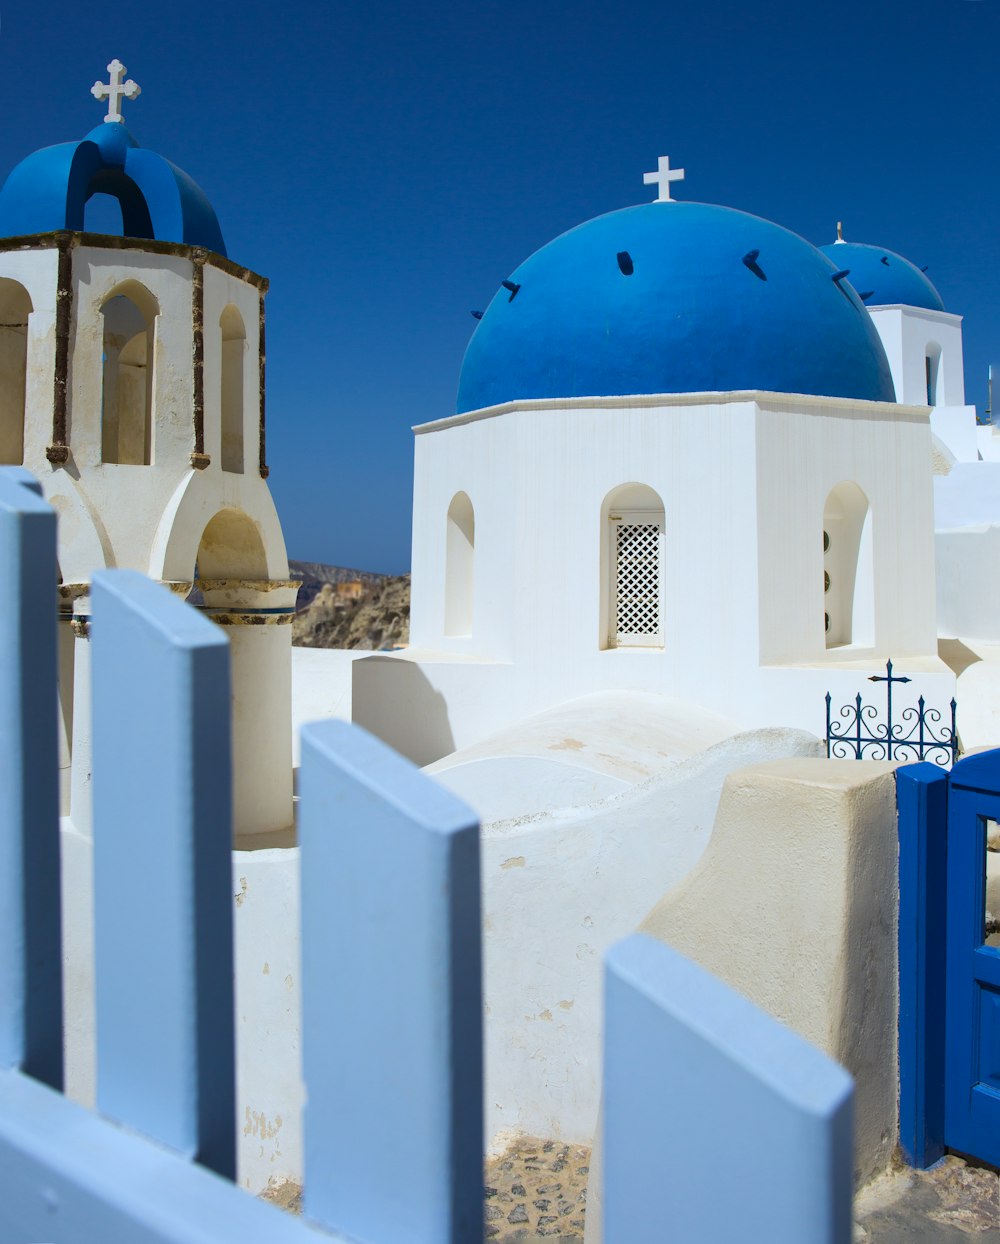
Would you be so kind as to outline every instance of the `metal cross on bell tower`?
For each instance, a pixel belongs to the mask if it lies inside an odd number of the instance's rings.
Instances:
[[[670,170],[669,156],[661,156],[658,160],[658,169],[654,172],[643,173],[644,184],[649,185],[654,184],[658,186],[658,196],[656,201],[665,202],[674,202],[670,192],[670,186],[672,182],[685,179],[685,169]]]
[[[132,79],[122,82],[123,76],[127,71],[125,66],[115,58],[107,67],[110,77],[110,83],[95,82],[91,90],[92,95],[99,100],[108,99],[108,113],[103,120],[107,123],[123,123],[124,119],[120,110],[121,98],[135,99],[141,92],[139,85]]]

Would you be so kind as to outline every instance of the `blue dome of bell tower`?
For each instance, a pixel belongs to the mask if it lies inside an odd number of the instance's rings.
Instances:
[[[97,192],[113,196],[121,205],[124,235],[203,247],[225,257],[226,249],[218,219],[205,193],[186,173],[159,154],[139,146],[118,113],[118,96],[134,97],[139,91],[135,83],[115,83],[125,69],[116,60],[110,64],[112,93],[108,117],[81,140],[42,148],[25,157],[9,174],[0,193],[0,237],[40,234],[63,230],[83,231],[85,204]],[[99,98],[108,97],[108,85],[96,84],[93,92]]]

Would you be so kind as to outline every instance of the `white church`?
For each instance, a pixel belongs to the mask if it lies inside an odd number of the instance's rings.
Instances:
[[[233,673],[234,853],[242,1182],[251,1189],[302,1173],[294,791],[298,725],[315,716],[347,716],[385,740],[467,800],[482,820],[488,1143],[495,1151],[518,1132],[590,1144],[599,1112],[600,957],[611,942],[637,928],[670,929],[684,906],[682,948],[714,967],[731,939],[717,913],[738,887],[744,836],[778,889],[743,946],[759,946],[735,983],[847,1064],[859,1083],[859,1180],[885,1167],[894,1146],[893,952],[883,936],[873,971],[855,971],[855,896],[811,905],[801,887],[820,879],[835,897],[857,843],[885,830],[892,766],[826,761],[824,697],[849,705],[892,660],[938,713],[957,695],[964,746],[1000,743],[993,707],[1000,668],[1000,437],[965,403],[961,324],[920,269],[889,249],[839,239],[820,249],[784,227],[731,208],[673,200],[682,173],[664,158],[646,179],[658,197],[584,222],[531,255],[502,283],[476,327],[460,371],[457,409],[415,429],[411,642],[405,651],[374,654],[290,649],[295,593],[265,465],[264,278],[228,257],[216,213],[193,179],[131,137],[121,110],[140,90],[117,60],[93,91],[108,113],[84,139],[35,150],[8,173],[0,198],[0,459],[32,471],[58,514],[69,1092],[91,1102],[94,1082],[90,909],[89,578],[102,567],[136,568],[206,611],[229,637]],[[100,192],[122,205],[122,237],[85,232],[85,204]],[[802,865],[800,824],[817,810],[824,864]],[[861,1006],[875,1017],[860,1053],[843,1017]],[[892,873],[873,868],[862,884],[891,905]],[[801,945],[813,951],[811,986],[796,973]]]

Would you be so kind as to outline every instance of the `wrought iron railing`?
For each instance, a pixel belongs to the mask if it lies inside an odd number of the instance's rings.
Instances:
[[[927,706],[924,697],[920,696],[916,707],[911,705],[902,710],[898,723],[893,719],[893,684],[912,682],[910,677],[894,675],[891,659],[886,666],[886,675],[872,675],[868,681],[886,683],[886,710],[884,723],[880,721],[877,706],[864,704],[860,692],[853,704],[845,705],[834,715],[831,709],[831,693],[826,694],[826,738],[828,758],[844,758],[919,761],[928,760],[945,768],[958,757],[958,737],[956,727],[956,699],[950,701],[950,726],[946,724],[941,710]]]

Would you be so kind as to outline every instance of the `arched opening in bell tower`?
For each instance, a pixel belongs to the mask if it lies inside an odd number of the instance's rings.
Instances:
[[[26,397],[28,319],[32,309],[30,297],[24,287],[14,280],[0,278],[0,465],[18,465],[23,462]]]
[[[126,465],[148,465],[152,462],[153,398],[155,323],[159,308],[153,295],[137,282],[129,281],[112,292],[101,306],[103,327],[102,462]]]
[[[224,471],[243,474],[244,470],[244,372],[246,348],[246,334],[242,316],[231,303],[223,311],[220,318],[221,344],[221,464]]]

